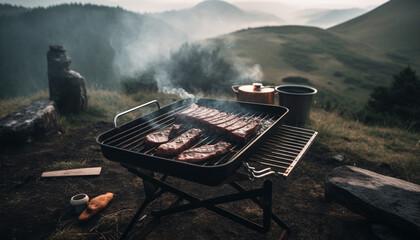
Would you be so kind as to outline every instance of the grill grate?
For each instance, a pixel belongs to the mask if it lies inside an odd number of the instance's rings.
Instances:
[[[113,135],[106,139],[103,139],[102,144],[137,153],[141,153],[155,156],[156,151],[156,147],[147,146],[144,142],[146,136],[155,131],[169,126],[175,123],[174,116],[178,113],[186,110],[190,106],[182,106],[172,110],[153,118]],[[192,146],[190,148],[198,147],[207,144],[214,144],[220,141],[227,141],[232,144],[232,151],[214,159],[200,163],[193,163],[202,166],[214,166],[226,163],[236,155],[247,144],[231,142],[224,136],[211,132],[204,128],[200,127],[202,134],[197,142]],[[245,111],[235,111],[231,112],[227,111],[222,108],[216,108],[220,111],[236,115],[238,117],[246,119],[251,118],[259,121],[262,126],[258,134],[247,142],[250,142],[269,127],[277,120],[281,117],[275,114],[271,114]],[[187,124],[184,123],[184,129],[177,134],[179,135],[187,131],[192,128],[197,127],[197,125]],[[173,159],[176,157],[167,157]]]
[[[307,151],[313,142],[318,133],[312,130],[286,125],[281,125],[271,136],[247,161],[266,167],[270,169],[259,170],[252,170],[255,172],[259,172],[266,176],[268,171],[273,171],[270,173],[273,173],[287,177],[299,161]]]

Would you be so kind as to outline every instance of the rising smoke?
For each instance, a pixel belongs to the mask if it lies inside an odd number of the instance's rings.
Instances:
[[[126,79],[130,79],[130,87],[125,87],[133,91],[132,86],[136,85],[141,88],[156,89],[161,92],[172,94],[177,94],[183,98],[194,97],[195,95],[228,93],[232,84],[239,84],[262,81],[263,76],[260,65],[256,64],[250,66],[233,57],[230,52],[235,43],[231,39],[225,42],[219,41],[217,45],[213,44],[207,44],[202,41],[192,44],[187,41],[197,34],[193,32],[181,32],[161,21],[148,16],[144,18],[141,25],[135,24],[131,17],[122,19],[124,27],[115,32],[111,40],[111,45],[115,51],[114,64],[116,74],[122,79],[122,85],[127,84]],[[133,81],[137,83],[132,85]]]

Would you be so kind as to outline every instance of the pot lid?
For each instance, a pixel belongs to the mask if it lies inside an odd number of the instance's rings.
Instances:
[[[243,85],[238,88],[239,90],[240,91],[250,93],[271,93],[275,91],[275,90],[273,87],[263,86],[262,83],[253,83],[253,85]]]

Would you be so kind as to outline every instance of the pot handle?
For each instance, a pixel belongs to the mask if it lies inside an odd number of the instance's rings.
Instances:
[[[236,93],[234,94],[238,94],[239,93],[239,89],[240,85],[232,85],[232,90]]]

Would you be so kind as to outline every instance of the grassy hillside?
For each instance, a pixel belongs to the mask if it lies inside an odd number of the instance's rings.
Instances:
[[[347,165],[367,166],[371,168],[380,167],[391,168],[400,178],[414,182],[420,183],[420,149],[420,133],[412,133],[405,130],[395,128],[375,127],[366,126],[359,122],[344,119],[334,112],[327,112],[319,108],[312,108],[311,119],[306,127],[320,132],[315,140],[329,157],[340,154],[345,156]],[[60,124],[63,132],[76,128],[82,127],[94,122],[103,121],[112,123],[115,115],[125,110],[152,100],[157,99],[162,106],[167,105],[180,98],[175,95],[171,95],[159,93],[142,92],[132,95],[127,95],[114,91],[88,89],[89,104],[87,110],[79,115],[60,115]],[[0,118],[8,114],[36,99],[45,99],[49,96],[46,91],[42,91],[32,96],[15,98],[0,101]],[[142,111],[136,111],[119,120],[119,125],[151,111],[157,110],[155,105]],[[223,99],[233,99],[231,95],[217,97]],[[319,159],[324,162],[329,159]]]
[[[212,43],[222,45],[229,41],[230,53],[238,60],[261,65],[265,82],[276,84],[287,84],[282,79],[291,76],[299,76],[309,79],[308,85],[318,88],[322,99],[326,96],[333,101],[347,102],[349,104],[361,106],[367,99],[371,90],[376,86],[387,84],[390,80],[392,75],[399,71],[402,65],[397,64],[378,48],[363,43],[359,41],[347,39],[338,34],[314,27],[292,26],[280,26],[249,29],[222,36],[212,40]]]
[[[392,0],[368,13],[347,22],[328,29],[333,32],[340,33],[349,38],[354,38],[384,49],[384,52],[397,60],[402,60],[406,57],[405,61],[411,63],[415,68],[419,69],[420,65],[420,32],[418,28],[420,21],[420,1],[414,0]]]

